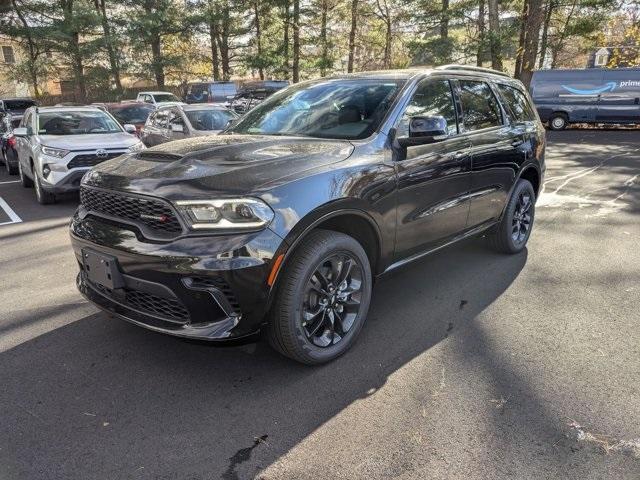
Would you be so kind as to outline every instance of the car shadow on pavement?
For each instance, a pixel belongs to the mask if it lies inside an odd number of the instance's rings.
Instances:
[[[481,335],[477,348],[489,347],[474,319],[509,287],[526,263],[527,251],[513,257],[489,253],[477,240],[445,250],[385,278],[376,285],[368,321],[356,345],[338,360],[321,367],[304,367],[278,355],[264,343],[225,348],[191,343],[150,332],[97,313],[0,353],[0,378],[4,378],[0,398],[0,460],[7,478],[190,478],[250,478],[285,454],[323,424],[357,400],[368,396],[384,385],[389,375],[451,335]]]

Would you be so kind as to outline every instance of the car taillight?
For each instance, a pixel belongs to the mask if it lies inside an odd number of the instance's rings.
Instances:
[[[7,145],[12,148],[15,148],[16,144],[16,138],[12,136],[7,139]]]

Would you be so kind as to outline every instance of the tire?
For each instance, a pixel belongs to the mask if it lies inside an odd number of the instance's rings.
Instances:
[[[563,113],[555,113],[550,116],[548,123],[549,123],[549,129],[557,131],[563,130],[567,128],[569,124],[567,115]]]
[[[311,365],[329,362],[346,352],[354,343],[365,321],[371,298],[372,278],[370,263],[364,249],[353,237],[337,232],[317,229],[309,234],[287,262],[281,274],[274,303],[269,314],[268,337],[270,344],[283,355],[302,363]],[[313,310],[321,313],[309,313]]]
[[[519,179],[505,208],[502,219],[495,231],[488,238],[489,244],[491,248],[501,253],[512,254],[516,254],[522,251],[525,247],[532,231],[535,215],[535,192],[532,185],[528,180]]]
[[[24,188],[32,188],[33,186],[33,181],[24,174],[21,162],[19,160],[18,165],[18,171],[20,178],[21,183]]]
[[[10,160],[9,162],[9,156],[7,151],[4,156],[4,161],[6,170],[9,176],[10,175],[16,175],[18,172],[18,167],[11,164]]]
[[[55,195],[51,193],[46,191],[42,188],[38,174],[37,173],[34,175],[35,179],[34,183],[35,187],[36,198],[39,204],[46,205],[55,203]]]

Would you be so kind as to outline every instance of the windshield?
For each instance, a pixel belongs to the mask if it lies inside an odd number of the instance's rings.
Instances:
[[[192,126],[195,130],[206,131],[221,130],[225,128],[230,120],[238,117],[233,113],[226,110],[190,110],[184,112]]]
[[[5,110],[25,110],[30,107],[36,105],[36,103],[32,101],[28,100],[4,100]]]
[[[229,132],[246,134],[308,136],[318,138],[353,139],[366,138],[377,129],[402,85],[402,81],[374,79],[322,80],[316,83],[293,86],[273,95],[242,117]]]
[[[143,124],[146,122],[148,115],[155,109],[151,106],[139,105],[131,105],[133,106],[113,107],[111,109],[111,113],[119,123],[124,124],[128,123],[131,124]]]
[[[101,111],[62,111],[58,112],[41,112],[38,117],[38,133],[42,135],[68,135],[117,133],[122,131],[118,124],[109,116],[105,113]]]
[[[156,102],[180,102],[179,98],[172,94],[166,93],[168,94],[155,94],[153,95],[155,99]]]

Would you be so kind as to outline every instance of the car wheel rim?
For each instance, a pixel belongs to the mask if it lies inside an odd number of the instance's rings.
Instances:
[[[361,307],[363,282],[362,268],[357,259],[346,253],[332,254],[319,263],[307,283],[302,306],[302,327],[308,341],[318,347],[325,348],[336,344],[341,341],[353,327]]]
[[[564,121],[562,118],[555,118],[552,123],[555,128],[561,128],[563,127],[565,122]]]
[[[513,240],[516,245],[522,244],[527,238],[531,228],[532,198],[530,192],[521,192],[518,196],[518,198],[515,209],[512,222],[512,230],[511,234]]]

